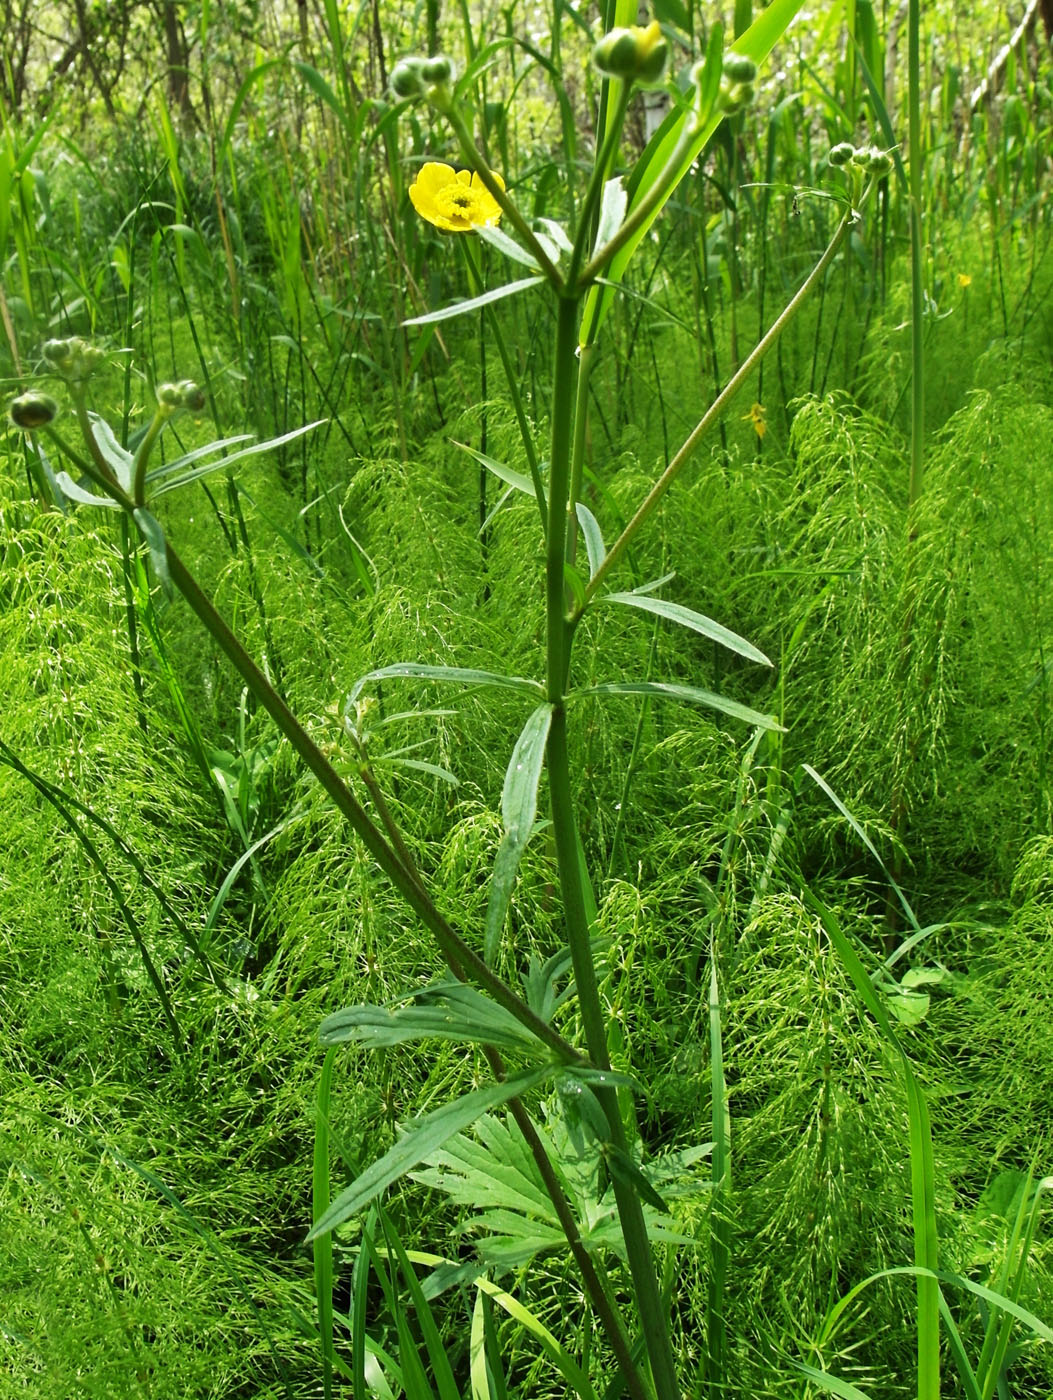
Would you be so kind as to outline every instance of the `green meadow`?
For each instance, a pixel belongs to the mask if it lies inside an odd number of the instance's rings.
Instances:
[[[753,1],[426,3],[119,3],[7,7],[0,98],[0,892],[0,1400],[1049,1400],[1053,1393],[1053,239],[1053,12],[1043,4]]]

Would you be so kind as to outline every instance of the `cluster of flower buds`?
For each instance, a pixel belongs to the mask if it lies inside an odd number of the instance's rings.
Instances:
[[[593,48],[593,63],[604,76],[642,84],[652,84],[661,80],[668,59],[669,47],[657,20],[648,25],[613,29],[602,37]]]
[[[849,142],[842,142],[833,146],[828,155],[830,165],[841,168],[851,165],[869,174],[880,177],[889,174],[894,166],[891,154],[873,146],[858,149]]]
[[[441,55],[432,57],[411,56],[401,59],[392,70],[389,82],[392,93],[399,99],[424,98],[441,107],[448,96],[447,88],[454,76],[454,67],[450,58]]]
[[[207,401],[205,393],[194,381],[184,380],[177,383],[165,383],[156,387],[156,395],[159,407],[166,414],[170,415],[183,408],[195,414],[203,412]]]
[[[31,390],[14,399],[9,406],[9,416],[12,423],[21,430],[31,432],[44,428],[54,421],[58,413],[58,406],[55,400],[48,395],[36,390]]]
[[[727,115],[734,115],[752,103],[755,94],[754,83],[758,72],[756,63],[745,55],[729,51],[724,57],[718,99],[719,108]]]
[[[77,337],[67,339],[50,339],[42,346],[42,355],[54,373],[69,383],[85,382],[105,359],[105,352]]]

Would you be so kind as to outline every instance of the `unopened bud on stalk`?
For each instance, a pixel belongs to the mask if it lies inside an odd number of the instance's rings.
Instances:
[[[421,68],[421,74],[425,82],[434,84],[451,82],[453,75],[453,64],[447,56],[439,55],[423,61]]]
[[[390,75],[390,86],[394,95],[402,100],[423,96],[424,84],[421,70],[425,60],[418,58],[407,58],[397,62]]]
[[[856,157],[856,149],[850,142],[841,142],[832,147],[828,156],[829,164],[835,167],[842,167],[846,165]]]
[[[888,175],[893,167],[893,159],[891,154],[875,148],[870,148],[864,168],[871,174],[880,177]]]
[[[658,82],[662,77],[668,57],[668,44],[657,21],[653,21],[647,26],[634,26],[611,30],[598,41],[593,50],[593,63],[604,76],[645,84]]]
[[[182,407],[195,414],[201,413],[205,408],[207,401],[205,393],[195,381],[185,380],[178,385],[182,395]]]
[[[751,84],[755,81],[758,72],[756,63],[746,55],[730,52],[724,56],[722,67],[723,71],[730,83]]]
[[[32,432],[51,424],[58,414],[58,405],[51,397],[38,391],[28,391],[11,402],[8,409],[11,422],[20,429],[27,432]]]
[[[721,110],[730,116],[736,114],[752,103],[755,93],[753,84],[748,82],[730,82],[725,75],[721,82],[718,99],[718,104]]]
[[[393,68],[390,78],[390,87],[395,96],[401,99],[425,98],[441,110],[451,100],[447,87],[454,77],[454,67],[452,61],[442,54],[428,58],[413,56],[402,59]]]
[[[85,381],[91,376],[105,358],[104,352],[77,337],[66,339],[53,339],[46,342],[42,348],[42,355],[57,375],[71,383]]]
[[[156,387],[156,398],[161,409],[166,410],[170,413],[175,411],[183,406],[183,395],[181,385],[173,383],[164,383]]]

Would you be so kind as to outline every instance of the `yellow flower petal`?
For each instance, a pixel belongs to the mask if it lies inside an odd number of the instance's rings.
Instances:
[[[476,173],[466,170],[456,171],[450,166],[436,162],[427,162],[421,169],[409,190],[410,199],[415,209],[425,220],[447,232],[467,232],[476,227],[497,224],[501,215],[501,209]],[[505,182],[496,173],[493,180],[503,191]]]

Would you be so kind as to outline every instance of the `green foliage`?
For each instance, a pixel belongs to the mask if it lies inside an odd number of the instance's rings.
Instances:
[[[616,1191],[642,1198],[685,1394],[912,1394],[919,1332],[915,1239],[939,1227],[945,1386],[1047,1400],[1053,1367],[1039,1328],[1053,1316],[1049,1222],[1050,654],[1048,451],[1053,432],[1048,83],[1020,45],[988,102],[969,103],[996,28],[988,11],[922,7],[923,317],[910,307],[905,187],[883,184],[817,290],[648,522],[574,632],[568,761],[608,1077],[558,1075],[513,1013],[466,987],[448,994],[435,948],[182,601],[157,587],[171,538],[369,813],[385,807],[438,910],[559,1034],[579,1045],[582,1022],[542,755],[556,712],[544,675],[543,508],[553,477],[549,414],[567,366],[552,357],[553,305],[531,291],[508,298],[507,234],[533,267],[544,263],[507,219],[467,265],[409,207],[406,190],[423,161],[460,159],[436,113],[394,105],[380,77],[414,49],[452,53],[469,130],[564,271],[586,197],[607,240],[625,213],[617,179],[646,150],[627,208],[653,186],[701,54],[718,91],[721,35],[694,4],[656,6],[671,55],[671,116],[649,147],[637,97],[591,196],[581,174],[619,110],[585,60],[597,35],[574,9],[303,13],[205,5],[185,38],[185,102],[136,5],[82,89],[8,64],[0,161],[0,359],[12,398],[38,386],[64,404],[55,428],[72,444],[78,429],[42,345],[81,336],[104,349],[90,401],[115,430],[103,447],[129,486],[158,383],[200,381],[209,410],[171,423],[150,464],[154,508],[140,516],[147,549],[82,499],[99,491],[47,438],[0,443],[0,1099],[0,1397],[502,1396],[604,1393],[616,1365],[525,1132],[533,1124],[613,1297],[633,1296]],[[831,143],[904,140],[907,74],[895,27],[862,0],[792,30],[758,80],[755,107],[716,132],[638,248],[587,374],[575,602],[654,480],[797,288],[834,231],[848,185],[827,166]],[[903,1062],[865,1004],[885,1009],[931,1112],[933,1153],[921,1208]],[[925,489],[909,504],[913,318],[924,339]],[[891,874],[925,926],[904,940]],[[855,982],[809,890],[855,949]],[[526,1126],[499,1102],[534,1079]],[[496,1082],[480,1046],[508,1052],[511,1085]],[[631,1131],[619,1147],[604,1124],[612,1098]],[[273,455],[240,455],[247,439],[278,439]],[[628,1348],[641,1354],[641,1321],[630,1306]],[[804,773],[819,772],[856,825]],[[929,1343],[936,1290],[922,1278]]]

